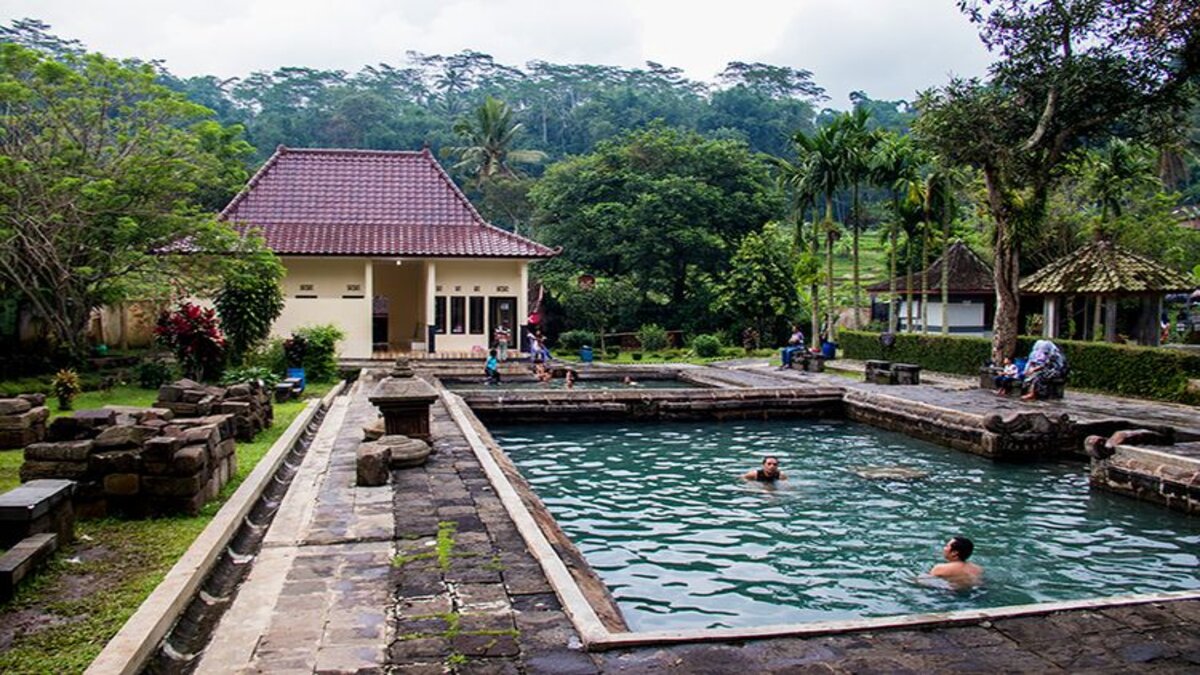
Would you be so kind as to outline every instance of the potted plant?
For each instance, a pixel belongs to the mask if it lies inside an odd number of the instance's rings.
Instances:
[[[58,401],[59,409],[63,411],[71,410],[73,400],[82,390],[81,380],[76,371],[69,369],[62,369],[57,372],[51,381],[51,387]]]

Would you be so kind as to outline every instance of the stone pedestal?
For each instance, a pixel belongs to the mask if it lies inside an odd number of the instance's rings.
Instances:
[[[865,381],[870,383],[881,384],[895,384],[894,375],[891,369],[891,362],[879,360],[867,360],[865,367]]]
[[[369,398],[370,402],[378,408],[383,416],[386,435],[401,435],[430,442],[430,408],[438,396],[433,387],[423,380],[413,376],[406,359],[400,358],[390,376],[381,381]]]

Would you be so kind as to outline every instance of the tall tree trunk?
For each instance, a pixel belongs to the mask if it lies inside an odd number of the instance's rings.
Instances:
[[[859,186],[856,180],[853,185],[852,224],[852,272],[853,294],[853,312],[852,325],[856,331],[861,328],[860,316],[861,300],[860,271],[860,217]]]
[[[949,264],[948,256],[950,245],[951,224],[949,215],[949,199],[946,199],[942,221],[943,232],[942,263],[940,284],[941,288],[941,335],[949,335],[948,317],[949,279]]]
[[[815,275],[810,288],[812,307],[810,341],[815,341],[820,332],[821,320],[819,295],[820,291],[819,274]],[[816,215],[816,207],[814,203],[814,210],[812,222],[812,235],[809,243],[810,247],[810,253],[814,262],[819,260],[820,230],[820,222]]]
[[[906,332],[910,333],[914,332],[914,315],[913,306],[914,300],[912,252],[912,236],[910,234],[906,236],[906,279],[905,286],[906,308]]]
[[[827,291],[826,304],[826,313],[827,317],[825,329],[826,339],[830,342],[834,341],[834,328],[837,318],[835,314],[836,310],[834,300],[833,260],[834,238],[833,202],[832,195],[826,195],[825,223],[826,235],[826,287]]]
[[[1011,211],[993,170],[985,166],[984,173],[990,210],[995,220],[994,254],[994,280],[996,296],[996,305],[993,332],[993,349],[992,358],[994,363],[1002,363],[1004,358],[1014,358],[1018,334],[1019,308],[1019,267],[1020,251],[1015,239],[1014,226],[1011,220]]]
[[[893,191],[892,199],[893,209],[893,220],[890,233],[890,251],[889,256],[890,270],[888,318],[888,332],[895,334],[897,330],[897,313],[896,309],[897,285],[898,231],[899,225],[898,202],[898,195]]]
[[[928,220],[922,224],[922,246],[921,297],[921,310],[922,334],[928,333],[928,301],[929,295],[928,272],[929,261],[928,257],[929,241],[929,227],[931,223]]]

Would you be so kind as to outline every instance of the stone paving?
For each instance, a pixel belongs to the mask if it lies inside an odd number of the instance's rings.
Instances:
[[[425,467],[393,471],[392,486],[365,488],[354,487],[354,450],[361,439],[361,427],[376,414],[366,398],[369,380],[336,401],[267,538],[267,544],[202,660],[199,672],[462,673],[683,673],[1200,672],[1200,601],[1176,601],[1016,618],[943,628],[887,630],[829,636],[634,648],[595,653],[585,653],[571,624],[458,429],[439,402],[433,412],[434,453]],[[721,373],[754,384],[820,378],[822,385],[851,383],[835,375],[797,375],[754,369]],[[951,397],[952,388],[903,387],[913,395]]]

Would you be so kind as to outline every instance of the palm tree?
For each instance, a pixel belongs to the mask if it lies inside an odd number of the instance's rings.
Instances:
[[[902,218],[901,194],[906,193],[909,182],[916,177],[919,164],[918,153],[909,136],[902,136],[893,132],[888,132],[881,135],[871,159],[871,175],[877,184],[887,187],[891,197],[890,249],[889,254],[890,279],[889,288],[888,332],[896,332],[897,320],[895,309],[898,245],[898,236]]]
[[[922,189],[923,195],[923,205],[926,223],[940,223],[942,243],[942,263],[940,283],[941,295],[941,313],[940,322],[942,335],[948,334],[948,307],[949,273],[948,256],[951,233],[951,224],[954,218],[955,206],[955,191],[962,179],[961,173],[946,167],[935,157],[931,163],[931,168],[924,178]],[[923,271],[922,287],[926,300],[928,282]],[[924,325],[928,323],[928,313],[924,312]],[[928,270],[928,264],[923,269]]]
[[[545,160],[546,154],[540,151],[512,149],[512,145],[523,125],[513,121],[513,111],[506,103],[488,96],[471,117],[460,118],[453,126],[454,132],[468,144],[446,148],[445,153],[460,160],[452,168],[470,173],[480,184],[495,178],[519,178],[523,175],[510,164],[536,164]]]
[[[869,178],[871,167],[871,157],[880,134],[868,131],[867,126],[870,116],[866,109],[861,107],[843,115],[843,141],[847,157],[846,178],[852,189],[851,221],[852,241],[853,327],[857,330],[860,326],[861,293],[860,266],[861,206],[859,196],[860,183]]]
[[[826,286],[829,307],[825,321],[827,339],[832,341],[834,337],[834,325],[836,317],[833,312],[833,245],[839,235],[838,229],[833,218],[834,197],[846,180],[848,162],[845,143],[843,139],[844,124],[836,120],[810,135],[798,131],[792,138],[806,167],[810,186],[824,198],[824,218],[821,226],[826,236]],[[814,291],[813,300],[813,318],[814,338],[820,334],[820,303]],[[816,253],[817,228],[814,221],[813,253]]]

